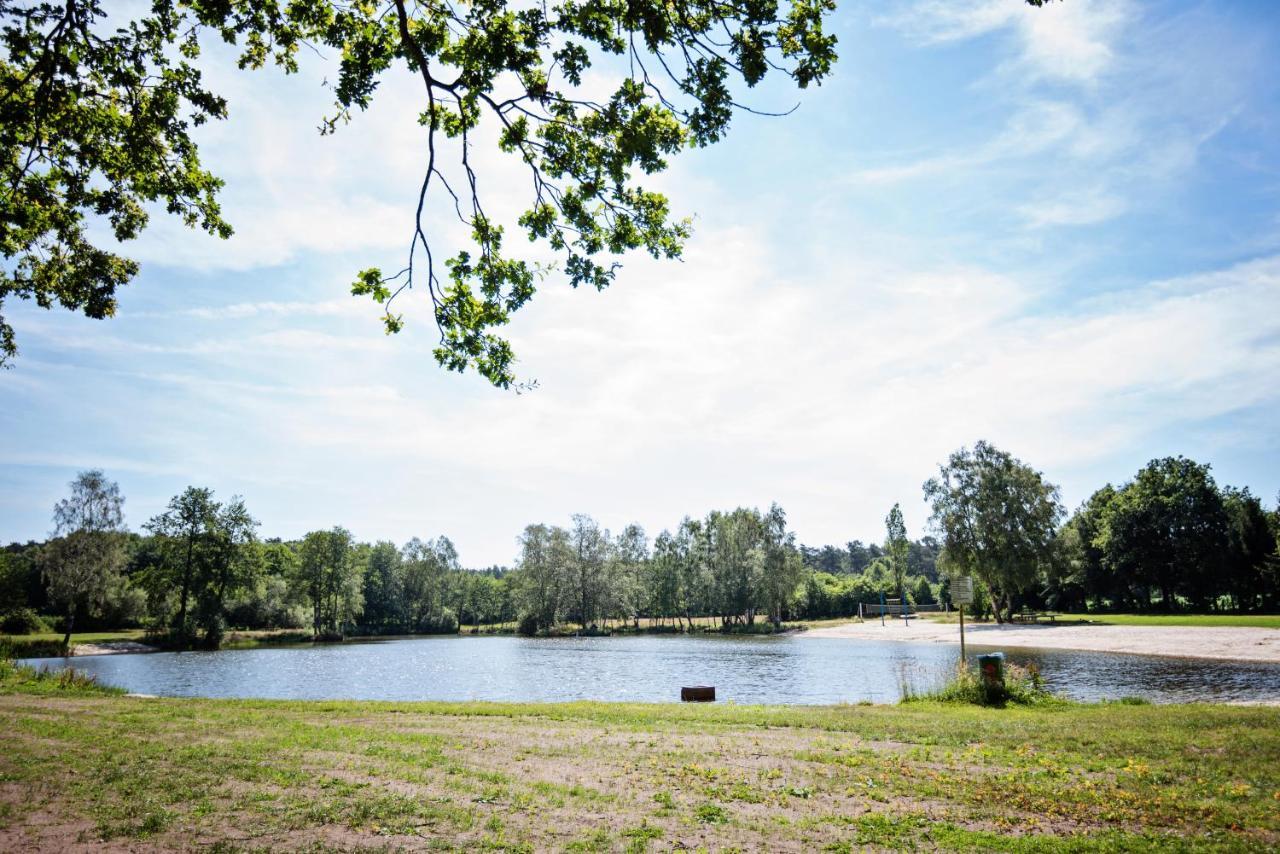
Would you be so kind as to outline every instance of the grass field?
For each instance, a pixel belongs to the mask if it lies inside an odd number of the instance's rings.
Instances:
[[[106,641],[117,641],[128,640],[141,641],[146,633],[140,629],[109,632],[95,632],[77,633],[72,636],[72,643],[94,643]],[[0,642],[29,643],[43,643],[52,642],[61,643],[64,636],[61,632],[44,632],[21,635],[10,635],[0,634]]]
[[[1188,614],[1151,615],[1086,613],[1057,613],[1056,622],[1065,624],[1078,623],[1090,623],[1099,625],[1217,627],[1246,627],[1280,629],[1280,615]],[[932,621],[958,623],[958,614],[954,611],[948,613],[926,613],[919,616]],[[972,619],[966,614],[966,624]]]
[[[55,657],[61,655],[62,633],[46,633],[19,635],[0,635],[0,653],[18,658]],[[255,630],[251,631],[230,631],[224,639],[223,648],[238,649],[286,644],[310,642],[310,632],[295,630]],[[73,634],[71,641],[73,647],[83,644],[96,644],[115,641],[146,642],[146,633],[143,629],[109,632],[91,632]]]
[[[126,697],[22,676],[10,668],[0,687],[0,850],[62,850],[81,843],[126,849],[309,850],[390,849],[549,851],[737,850],[788,851],[930,848],[1015,851],[1262,850],[1280,845],[1280,709],[1260,707],[1104,705],[999,710],[925,703],[817,708],[599,704],[417,704],[179,700]]]
[[[1200,615],[1188,614],[1158,615],[1108,614],[1063,614],[1058,617],[1059,620],[1078,620],[1101,624],[1141,626],[1199,626],[1248,627],[1280,629],[1280,615],[1237,615],[1215,614]]]

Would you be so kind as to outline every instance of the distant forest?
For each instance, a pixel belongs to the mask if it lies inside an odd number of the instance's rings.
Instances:
[[[1280,605],[1280,513],[1244,489],[1216,486],[1208,466],[1180,457],[1154,460],[1121,486],[1105,485],[1068,517],[1055,487],[1036,470],[984,442],[955,453],[923,487],[932,511],[928,535],[910,540],[897,505],[889,510],[882,542],[798,546],[781,507],[742,508],[686,518],[651,539],[636,523],[614,534],[587,515],[575,515],[568,526],[531,524],[518,536],[515,566],[466,569],[448,537],[362,543],[341,526],[311,532],[294,541],[263,537],[243,498],[217,499],[210,490],[190,486],[136,532],[125,527],[120,489],[100,471],[81,472],[53,513],[53,534],[46,542],[13,543],[0,552],[0,631],[11,634],[145,628],[162,644],[217,647],[231,629],[297,629],[317,638],[490,630],[500,627],[526,634],[597,633],[616,631],[776,631],[792,621],[856,616],[860,604],[898,597],[917,607],[948,601],[950,576],[968,574],[976,580],[976,615],[1006,619],[1021,606],[1069,611],[1269,611]]]

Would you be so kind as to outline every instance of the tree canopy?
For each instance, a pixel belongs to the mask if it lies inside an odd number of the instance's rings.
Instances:
[[[136,11],[108,10],[102,0],[0,1],[5,56],[0,62],[0,146],[3,174],[0,293],[107,318],[116,309],[116,291],[137,273],[138,264],[91,234],[101,224],[120,242],[138,237],[155,206],[219,237],[232,234],[216,200],[222,182],[202,166],[192,128],[227,115],[227,102],[205,85],[200,52],[211,39],[235,44],[242,69],[274,64],[294,73],[301,62],[338,57],[332,70],[334,106],[320,130],[331,134],[370,105],[382,80],[397,69],[421,80],[425,154],[416,210],[408,219],[403,262],[359,271],[352,291],[380,302],[389,333],[404,324],[392,303],[406,287],[425,287],[441,334],[434,358],[452,371],[473,368],[501,388],[516,383],[511,346],[495,332],[534,295],[540,266],[507,253],[503,241],[510,225],[554,250],[571,285],[604,288],[615,278],[619,257],[632,249],[675,259],[689,234],[689,221],[673,216],[666,197],[643,187],[640,176],[660,172],[682,147],[711,145],[724,135],[739,104],[734,91],[757,86],[771,71],[788,76],[800,89],[823,81],[835,61],[835,37],[823,30],[835,0],[678,0],[562,0],[553,4],[372,0],[349,4],[320,0],[156,0]],[[487,214],[472,150],[479,141],[490,142],[528,166],[530,197],[516,223],[500,223]],[[452,211],[470,232],[470,246],[445,248],[425,214],[429,207]],[[0,318],[0,362],[16,354],[13,329]]]
[[[41,560],[51,602],[64,606],[66,613],[64,646],[68,646],[78,612],[88,612],[102,604],[125,559],[123,544],[124,523],[122,508],[124,500],[116,483],[106,478],[101,470],[82,471],[71,484],[71,494],[56,505],[54,510],[55,536],[44,549]]]
[[[981,440],[971,450],[964,448],[952,454],[937,476],[924,484],[924,493],[933,510],[932,523],[945,537],[944,557],[949,568],[978,576],[992,592],[997,620],[1013,610],[1013,597],[1031,585],[1055,557],[1055,535],[1064,512],[1058,500],[1058,488],[1027,464]]]
[[[434,358],[450,371],[476,370],[498,387],[518,386],[512,347],[498,331],[533,297],[539,277],[559,266],[571,285],[604,289],[615,279],[622,255],[637,249],[659,258],[678,258],[690,233],[689,220],[675,216],[666,197],[641,183],[685,147],[711,145],[725,135],[736,112],[756,110],[737,99],[774,72],[801,89],[823,82],[836,60],[836,37],[826,31],[835,0],[563,0],[543,4],[485,0],[359,0],[158,0],[124,7],[97,0],[0,0],[0,310],[9,296],[105,318],[116,313],[118,292],[140,269],[118,246],[138,237],[158,209],[223,239],[233,232],[217,201],[224,182],[203,166],[193,129],[228,116],[228,102],[205,84],[202,51],[218,40],[233,45],[243,70],[273,64],[292,74],[304,60],[324,67],[335,97],[332,112],[320,120],[321,133],[332,134],[369,106],[388,74],[410,74],[421,82],[422,178],[399,263],[376,263],[356,273],[352,293],[378,301],[387,332],[403,328],[395,298],[414,286],[427,291],[439,334]],[[513,223],[497,220],[487,210],[473,149],[492,144],[528,168],[528,201]],[[503,242],[512,227],[552,251],[557,260],[550,267],[509,252]],[[461,246],[448,246],[430,212],[455,214],[470,236]],[[13,328],[0,313],[0,367],[10,364],[18,351]]]

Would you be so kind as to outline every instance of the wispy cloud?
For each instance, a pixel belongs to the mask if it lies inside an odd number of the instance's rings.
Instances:
[[[1003,69],[1007,73],[1080,83],[1090,83],[1109,70],[1115,58],[1114,40],[1131,17],[1128,3],[1121,0],[1075,0],[1032,8],[1022,0],[928,0],[908,5],[905,9],[882,20],[923,44],[941,44],[965,40],[998,32],[1009,32],[1018,42],[1018,53],[1015,60]]]
[[[923,179],[962,179],[983,170],[1046,155],[1068,146],[1085,125],[1085,119],[1080,110],[1071,104],[1048,100],[1037,100],[1020,106],[1009,118],[1005,126],[988,140],[972,150],[952,151],[923,157],[909,162],[857,170],[849,177],[852,183],[884,184]]]
[[[268,518],[350,518],[362,536],[402,537],[414,532],[411,511],[429,496],[432,531],[445,524],[476,562],[507,560],[509,546],[494,531],[514,532],[525,522],[591,508],[615,527],[635,517],[653,529],[706,506],[781,500],[807,540],[835,539],[848,531],[849,518],[880,518],[886,501],[903,500],[915,525],[924,518],[913,502],[932,464],[959,444],[988,437],[1067,481],[1072,502],[1085,497],[1070,476],[1102,459],[1140,449],[1161,429],[1198,424],[1244,407],[1280,403],[1271,377],[1280,372],[1280,256],[1147,285],[1034,314],[1039,288],[976,266],[929,270],[863,266],[846,255],[817,282],[790,281],[783,258],[752,229],[708,233],[682,266],[635,265],[625,287],[602,295],[554,290],[516,331],[517,348],[545,382],[533,395],[445,394],[449,380],[395,345],[368,349],[365,333],[291,330],[236,341],[243,365],[273,365],[286,352],[308,352],[305,373],[290,369],[288,383],[242,378],[224,380],[157,369],[124,376],[98,373],[92,396],[137,395],[137,420],[159,419],[175,389],[194,414],[215,407],[233,434],[193,449],[182,420],[150,465],[156,471],[219,472],[228,482],[251,482]],[[495,488],[505,496],[491,511],[472,518],[461,511]],[[427,395],[406,392],[423,370],[434,377]],[[241,322],[230,314],[210,320],[216,326]],[[459,507],[445,512],[439,501],[447,494]]]

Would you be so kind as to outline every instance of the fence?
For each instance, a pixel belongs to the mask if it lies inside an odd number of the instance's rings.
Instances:
[[[932,604],[914,605],[908,603],[904,606],[900,601],[891,599],[883,603],[859,603],[859,618],[886,616],[901,616],[904,612],[908,615],[919,613],[940,613],[949,611],[948,605],[936,603]]]

